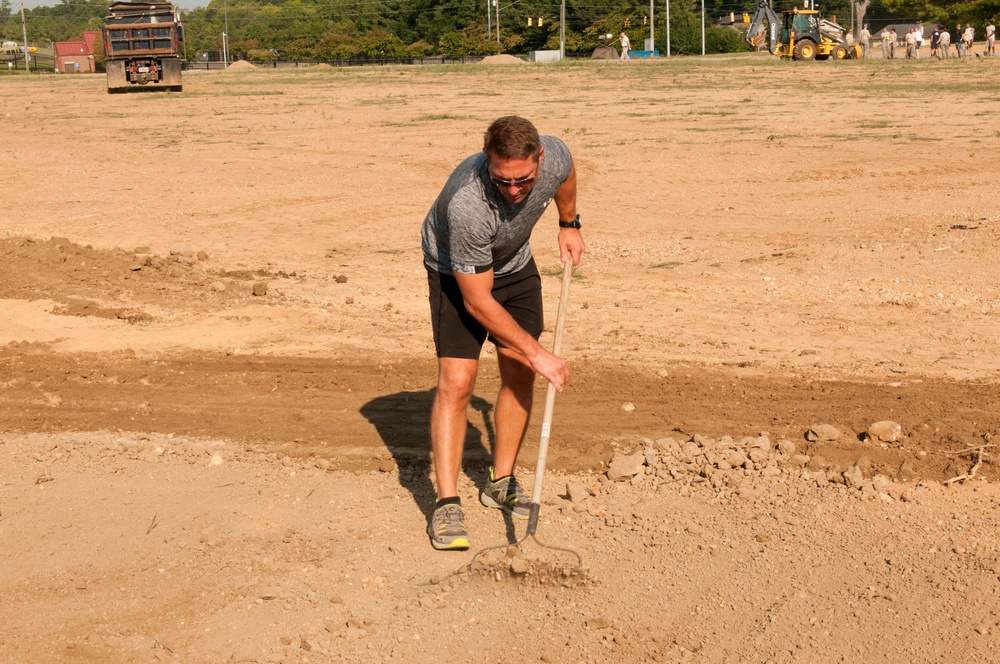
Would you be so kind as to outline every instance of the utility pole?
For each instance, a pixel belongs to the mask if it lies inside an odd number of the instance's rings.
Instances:
[[[560,13],[560,61],[565,60],[565,19],[566,5],[565,0],[561,0]]]
[[[224,0],[224,14],[225,30],[223,34],[224,63],[227,68],[229,64],[229,46],[228,41],[229,37],[228,20],[227,1]]]
[[[702,53],[703,57],[706,53],[705,42],[705,5],[704,0],[701,0],[701,21],[702,43]]]
[[[499,11],[500,7],[499,4],[499,0],[493,0],[496,7],[496,30],[497,42],[499,45],[501,41],[500,38],[500,26]]]
[[[670,34],[670,13],[669,8],[670,4],[670,0],[665,0],[666,14],[666,57],[670,57],[671,53]]]
[[[652,57],[655,50],[654,22],[654,0],[650,0],[650,16],[649,20],[650,38],[650,57]]]
[[[492,37],[492,19],[491,0],[487,0],[486,3],[487,25],[487,40],[490,40]]]
[[[20,12],[22,21],[23,53],[25,60],[25,69],[26,73],[30,73],[29,58],[29,54],[27,42],[25,17],[23,0],[20,0]]]

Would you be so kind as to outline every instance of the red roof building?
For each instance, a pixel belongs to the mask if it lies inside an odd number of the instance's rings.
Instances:
[[[54,42],[54,65],[56,73],[80,73],[96,71],[93,56],[94,45],[99,38],[99,33],[95,31],[87,31],[82,34],[82,39],[78,41]]]

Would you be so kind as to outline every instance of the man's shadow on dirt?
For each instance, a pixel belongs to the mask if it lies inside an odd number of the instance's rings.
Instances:
[[[374,426],[396,462],[401,485],[410,492],[416,504],[428,520],[434,511],[436,493],[432,479],[430,428],[430,414],[436,390],[400,392],[375,398],[361,407],[360,412]],[[466,435],[461,469],[476,485],[478,494],[488,483],[488,469],[492,462],[492,451],[495,445],[495,433],[490,415],[493,405],[474,394],[470,403],[471,415]],[[512,518],[503,512],[508,543],[515,543],[517,539]]]

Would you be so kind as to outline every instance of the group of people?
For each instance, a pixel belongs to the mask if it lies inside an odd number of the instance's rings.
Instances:
[[[974,55],[973,46],[975,39],[975,29],[967,22],[964,28],[958,23],[953,33],[935,24],[930,41],[930,56],[944,59],[954,57],[970,57]],[[919,25],[910,28],[903,39],[906,48],[904,56],[908,59],[919,58],[925,40],[923,28]],[[890,59],[896,57],[896,47],[899,37],[894,27],[885,27],[879,35],[883,58]],[[995,40],[996,28],[991,20],[986,27],[983,55],[995,56]],[[867,58],[871,35],[866,23],[860,33],[863,55]],[[951,45],[955,45],[955,55],[951,53]]]

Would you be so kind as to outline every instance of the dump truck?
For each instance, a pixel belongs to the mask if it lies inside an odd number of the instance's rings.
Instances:
[[[780,17],[771,9],[770,0],[759,0],[757,10],[746,33],[746,41],[752,44],[759,44],[761,28],[766,29],[764,40],[771,54],[796,60],[814,60],[860,58],[863,53],[860,45],[847,43],[847,29],[832,21],[823,18],[818,10],[807,0],[804,8],[795,7],[782,12]]]
[[[155,89],[165,89],[178,92],[182,90],[181,74],[182,60],[183,26],[179,17],[179,8],[169,2],[112,2],[109,7],[103,33],[108,93],[122,93],[134,90]]]

